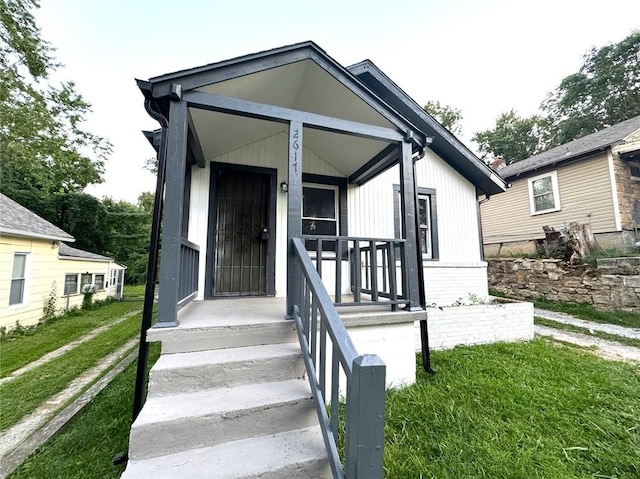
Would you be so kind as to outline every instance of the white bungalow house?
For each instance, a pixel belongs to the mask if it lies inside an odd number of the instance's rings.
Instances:
[[[414,324],[425,324],[427,305],[445,306],[470,298],[488,299],[477,197],[504,192],[506,183],[439,124],[370,61],[344,68],[313,42],[306,42],[138,81],[148,113],[161,124],[161,130],[146,134],[158,151],[159,168],[156,212],[163,210],[157,322],[141,338],[162,343],[162,355],[151,372],[147,404],[134,412],[126,477],[326,477],[381,477],[385,387],[413,382],[415,375]],[[335,440],[338,418],[336,407],[342,395],[347,402],[345,454],[338,456]],[[460,343],[484,330],[482,321],[468,327],[453,319],[446,334]],[[141,407],[142,385],[140,380],[136,400]]]

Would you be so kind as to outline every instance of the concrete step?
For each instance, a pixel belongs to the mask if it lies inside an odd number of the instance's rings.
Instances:
[[[163,354],[190,352],[261,345],[297,342],[294,322],[282,319],[269,321],[253,320],[235,320],[210,322],[206,325],[201,322],[187,321],[174,328],[150,328],[147,333],[147,340],[151,342],[161,341]]]
[[[159,396],[256,383],[305,378],[305,370],[299,345],[295,343],[253,346],[214,350],[171,354],[163,354],[153,367],[150,374],[149,396]]]
[[[302,429],[229,442],[211,447],[206,447],[144,460],[130,460],[124,473],[121,477],[125,479],[149,478],[162,479],[178,478],[201,479],[215,478],[222,479],[277,479],[286,478],[290,479],[331,478],[331,472],[319,425]]]
[[[270,434],[317,425],[317,416],[307,380],[302,378],[285,381],[253,384],[165,396],[150,396],[140,414],[132,426],[130,440],[130,457],[134,460],[144,459],[170,452],[177,452],[210,446],[247,437]]]

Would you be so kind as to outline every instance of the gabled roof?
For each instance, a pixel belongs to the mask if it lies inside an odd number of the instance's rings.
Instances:
[[[75,248],[71,247],[66,244],[61,242],[59,245],[59,257],[62,259],[79,259],[91,261],[109,262],[113,260],[113,258],[96,254]]]
[[[371,60],[365,60],[357,64],[350,66],[348,70],[375,92],[385,101],[433,140],[428,147],[435,152],[455,169],[459,173],[484,193],[488,195],[504,192],[507,186],[505,181],[474,154],[459,140],[430,115],[386,75]]]
[[[595,154],[619,143],[636,131],[640,129],[640,115],[586,136],[579,138],[526,159],[507,166],[499,171],[500,175],[507,179],[529,174],[546,167],[550,167],[559,163],[576,160]]]
[[[4,234],[16,236],[36,238],[58,241],[67,241],[74,242],[75,238],[61,229],[11,199],[5,195],[0,193],[0,234]]]

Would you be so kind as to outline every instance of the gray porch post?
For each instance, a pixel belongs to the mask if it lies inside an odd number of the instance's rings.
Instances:
[[[286,318],[293,319],[293,308],[294,304],[301,306],[301,279],[300,269],[294,262],[293,238],[300,238],[302,234],[302,146],[303,124],[298,121],[291,121],[289,128],[288,169],[287,222],[287,305]]]
[[[171,100],[170,104],[166,164],[166,184],[163,211],[159,296],[158,305],[158,318],[154,327],[174,327],[178,325],[177,316],[177,306],[179,301],[182,222],[184,195],[184,185],[187,149],[188,111],[186,102],[180,100],[176,101]]]
[[[402,222],[402,237],[406,239],[404,251],[404,262],[406,270],[406,281],[404,293],[410,301],[409,307],[411,311],[420,309],[419,291],[418,248],[416,221],[416,205],[415,201],[416,197],[411,143],[407,141],[403,141],[401,145],[400,174],[400,185],[401,213],[404,219]]]

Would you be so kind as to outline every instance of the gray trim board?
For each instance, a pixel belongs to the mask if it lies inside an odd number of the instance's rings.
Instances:
[[[434,138],[428,147],[441,157],[448,163],[460,174],[484,193],[495,194],[506,191],[507,183],[497,174],[486,165],[450,132],[432,117],[374,64],[370,60],[366,60],[346,68],[382,99],[415,126],[424,134]]]
[[[301,270],[296,263],[293,239],[302,237],[302,180],[303,158],[303,124],[298,121],[291,121],[289,128],[288,159],[287,228],[287,304],[286,317],[290,319],[294,317],[294,306],[302,304],[302,277]]]
[[[404,133],[388,128],[326,116],[277,106],[265,104],[214,94],[196,91],[184,93],[184,99],[190,107],[259,119],[283,123],[292,122],[301,122],[308,128],[378,140],[389,141],[400,141],[405,137]]]
[[[182,225],[187,149],[188,112],[186,101],[170,102],[170,110],[167,145],[167,160],[165,197],[172,200],[164,202],[163,217],[160,276],[158,310],[158,319],[154,327],[172,327],[178,325],[177,314],[177,306],[179,302],[180,261],[181,255]]]

